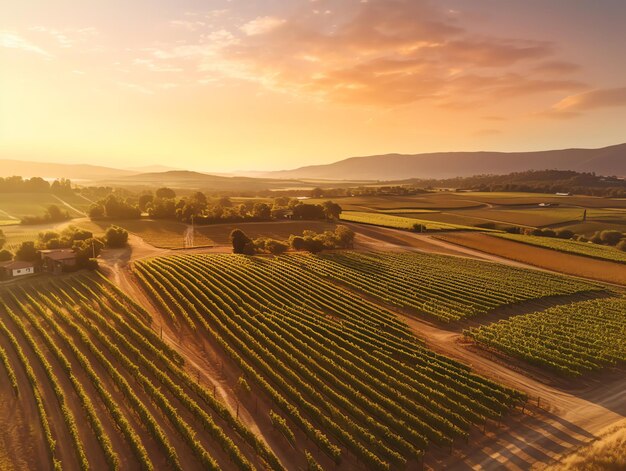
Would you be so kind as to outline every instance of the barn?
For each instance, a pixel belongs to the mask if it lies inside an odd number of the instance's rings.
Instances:
[[[39,251],[41,257],[42,267],[44,271],[59,275],[65,271],[73,269],[76,265],[76,254],[70,249],[50,249],[48,250],[43,250]]]

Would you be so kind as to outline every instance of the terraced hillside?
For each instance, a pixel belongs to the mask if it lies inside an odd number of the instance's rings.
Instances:
[[[311,450],[314,460],[326,467],[348,467],[356,462],[368,469],[403,469],[406,465],[415,466],[428,449],[454,447],[457,440],[465,441],[472,424],[482,424],[488,418],[497,418],[525,399],[525,395],[474,374],[465,366],[433,352],[411,334],[409,328],[392,313],[344,289],[307,267],[302,258],[289,256],[274,258],[227,255],[188,255],[157,258],[135,262],[135,272],[146,291],[165,316],[174,324],[184,325],[211,340],[237,365],[252,393],[270,401],[272,418],[285,437],[285,446],[294,446],[293,453],[304,457]]]

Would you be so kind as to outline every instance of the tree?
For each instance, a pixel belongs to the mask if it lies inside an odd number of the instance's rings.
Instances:
[[[270,253],[274,255],[280,255],[284,253],[288,250],[289,246],[286,244],[277,240],[272,239],[265,241],[265,249]]]
[[[89,239],[75,241],[72,247],[73,250],[76,254],[77,267],[82,268],[88,268],[93,269],[97,268],[97,262],[95,259],[100,253],[105,244],[101,240],[94,238]]]
[[[141,195],[140,195],[138,199],[138,204],[139,208],[142,212],[147,210],[149,205],[153,202],[154,198],[154,196],[150,193],[145,193]]]
[[[266,220],[271,218],[271,210],[270,206],[264,203],[254,203],[252,214],[254,218]]]
[[[250,238],[240,229],[235,229],[230,233],[230,238],[233,248],[233,253],[238,254],[243,254],[250,251],[249,248],[250,244],[253,248],[254,253],[254,245]]]
[[[37,251],[35,245],[33,241],[26,241],[21,243],[15,253],[15,259],[21,261],[34,262],[37,258]]]
[[[94,204],[90,206],[88,213],[90,219],[94,220],[103,219],[105,216],[105,209],[103,205],[99,204]]]
[[[6,250],[0,250],[0,262],[2,262],[9,261],[13,259],[13,255],[10,251]]]
[[[354,242],[355,233],[351,229],[344,225],[338,225],[335,230],[335,236],[338,246],[342,248],[353,248]]]
[[[129,235],[127,230],[118,226],[112,225],[105,231],[105,237],[106,245],[111,248],[121,248],[127,245]]]
[[[310,197],[313,198],[320,198],[324,196],[324,192],[322,188],[318,187],[311,189]]]
[[[326,219],[339,219],[341,212],[342,214],[342,209],[340,205],[331,201],[325,201],[322,205]]]
[[[218,204],[222,207],[225,208],[229,208],[233,206],[231,199],[227,196],[223,196],[218,200]]]
[[[293,249],[298,251],[303,250],[304,250],[306,243],[304,238],[300,236],[296,236],[292,235],[289,239],[290,244]]]
[[[176,195],[175,191],[171,189],[166,187],[163,187],[156,190],[155,194],[157,198],[166,199],[173,199],[177,196]]]
[[[323,205],[312,204],[308,204],[300,203],[293,207],[293,219],[306,220],[310,220],[325,219],[325,214]]]
[[[6,242],[6,237],[3,231],[0,228],[0,249],[2,249],[2,248]]]

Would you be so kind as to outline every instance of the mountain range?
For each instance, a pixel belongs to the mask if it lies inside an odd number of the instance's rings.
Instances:
[[[626,177],[626,143],[597,149],[570,149],[527,152],[450,152],[411,154],[390,154],[348,158],[331,164],[307,166],[291,170],[247,173],[256,177],[219,175],[173,169],[159,165],[122,169],[85,164],[68,164],[33,162],[13,160],[0,160],[0,177],[19,175],[26,177],[39,176],[46,178],[68,178],[77,181],[99,182],[109,184],[180,185],[188,186],[192,183],[200,188],[231,188],[241,184],[272,188],[290,186],[301,186],[305,180],[310,185],[310,180],[349,181],[394,181],[412,179],[441,179],[485,174],[500,175],[531,170],[555,169],[582,172],[594,172],[599,175]]]

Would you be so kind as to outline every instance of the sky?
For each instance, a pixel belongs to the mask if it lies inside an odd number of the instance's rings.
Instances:
[[[0,5],[0,158],[100,165],[128,168],[155,164],[204,171],[273,170],[333,162],[347,157],[395,152],[408,153],[466,150],[518,151],[578,147],[598,147],[626,142],[626,1],[620,0],[223,0],[43,1],[23,0]]]

